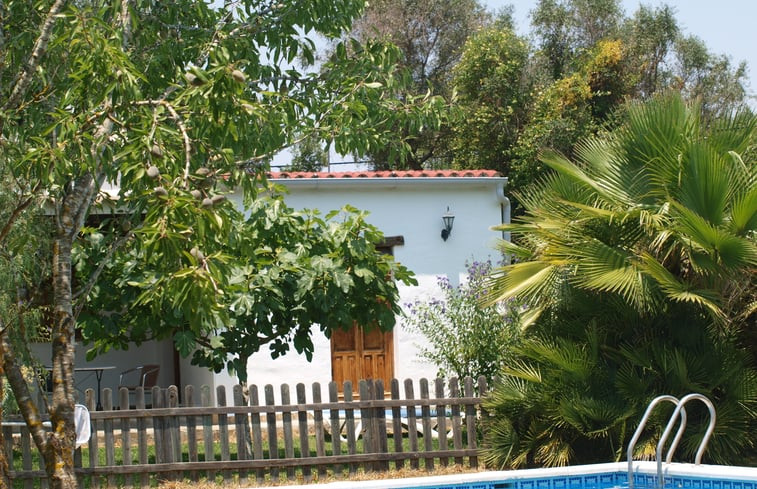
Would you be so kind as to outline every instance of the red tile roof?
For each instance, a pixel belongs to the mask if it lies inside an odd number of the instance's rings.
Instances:
[[[362,171],[340,172],[277,172],[269,173],[269,178],[278,179],[338,179],[361,178],[365,179],[376,178],[488,178],[492,178],[501,177],[500,173],[494,170],[403,170],[393,171]]]

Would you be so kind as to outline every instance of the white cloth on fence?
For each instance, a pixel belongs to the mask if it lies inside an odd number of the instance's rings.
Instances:
[[[89,440],[91,436],[90,414],[86,406],[76,403],[74,411],[74,418],[76,437],[76,449],[86,444]]]

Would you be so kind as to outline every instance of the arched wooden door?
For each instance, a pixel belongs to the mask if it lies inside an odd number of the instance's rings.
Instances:
[[[332,372],[332,378],[337,384],[340,393],[343,389],[343,383],[348,380],[352,382],[353,392],[357,392],[357,386],[360,379],[382,379],[387,389],[394,375],[393,362],[393,333],[381,331],[378,327],[368,328],[361,327],[356,325],[348,330],[336,329],[332,331],[331,342]]]

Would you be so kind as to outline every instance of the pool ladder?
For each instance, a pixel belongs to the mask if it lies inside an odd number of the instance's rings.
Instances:
[[[680,424],[666,457],[666,463],[671,463],[675,451],[681,439],[686,426],[687,417],[684,405],[690,400],[695,399],[702,401],[707,407],[710,415],[708,428],[700,444],[695,457],[695,465],[699,465],[708,442],[714,431],[716,418],[715,408],[711,401],[704,395],[696,393],[691,393],[679,399],[671,395],[662,395],[655,398],[650,402],[628,446],[627,452],[629,489],[633,489],[634,485],[633,470],[633,449],[640,436],[647,421],[656,405],[663,401],[672,402],[676,406],[658,443],[656,449],[657,480],[659,489],[664,489],[664,482],[662,466],[662,452],[665,444],[676,422],[680,417]]]

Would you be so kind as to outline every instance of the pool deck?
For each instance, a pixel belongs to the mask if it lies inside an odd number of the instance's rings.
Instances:
[[[279,486],[288,489],[312,489],[316,487],[326,489],[389,489],[433,487],[449,485],[499,481],[512,481],[524,479],[543,479],[557,477],[613,473],[627,473],[629,465],[625,462],[611,463],[537,469],[531,469],[504,471],[489,471],[449,475],[362,481],[340,481],[322,484]],[[757,467],[745,467],[710,465],[699,465],[680,463],[673,463],[663,465],[663,472],[665,477],[715,478],[719,479],[757,482]],[[656,463],[640,461],[633,464],[635,474],[656,475]]]

